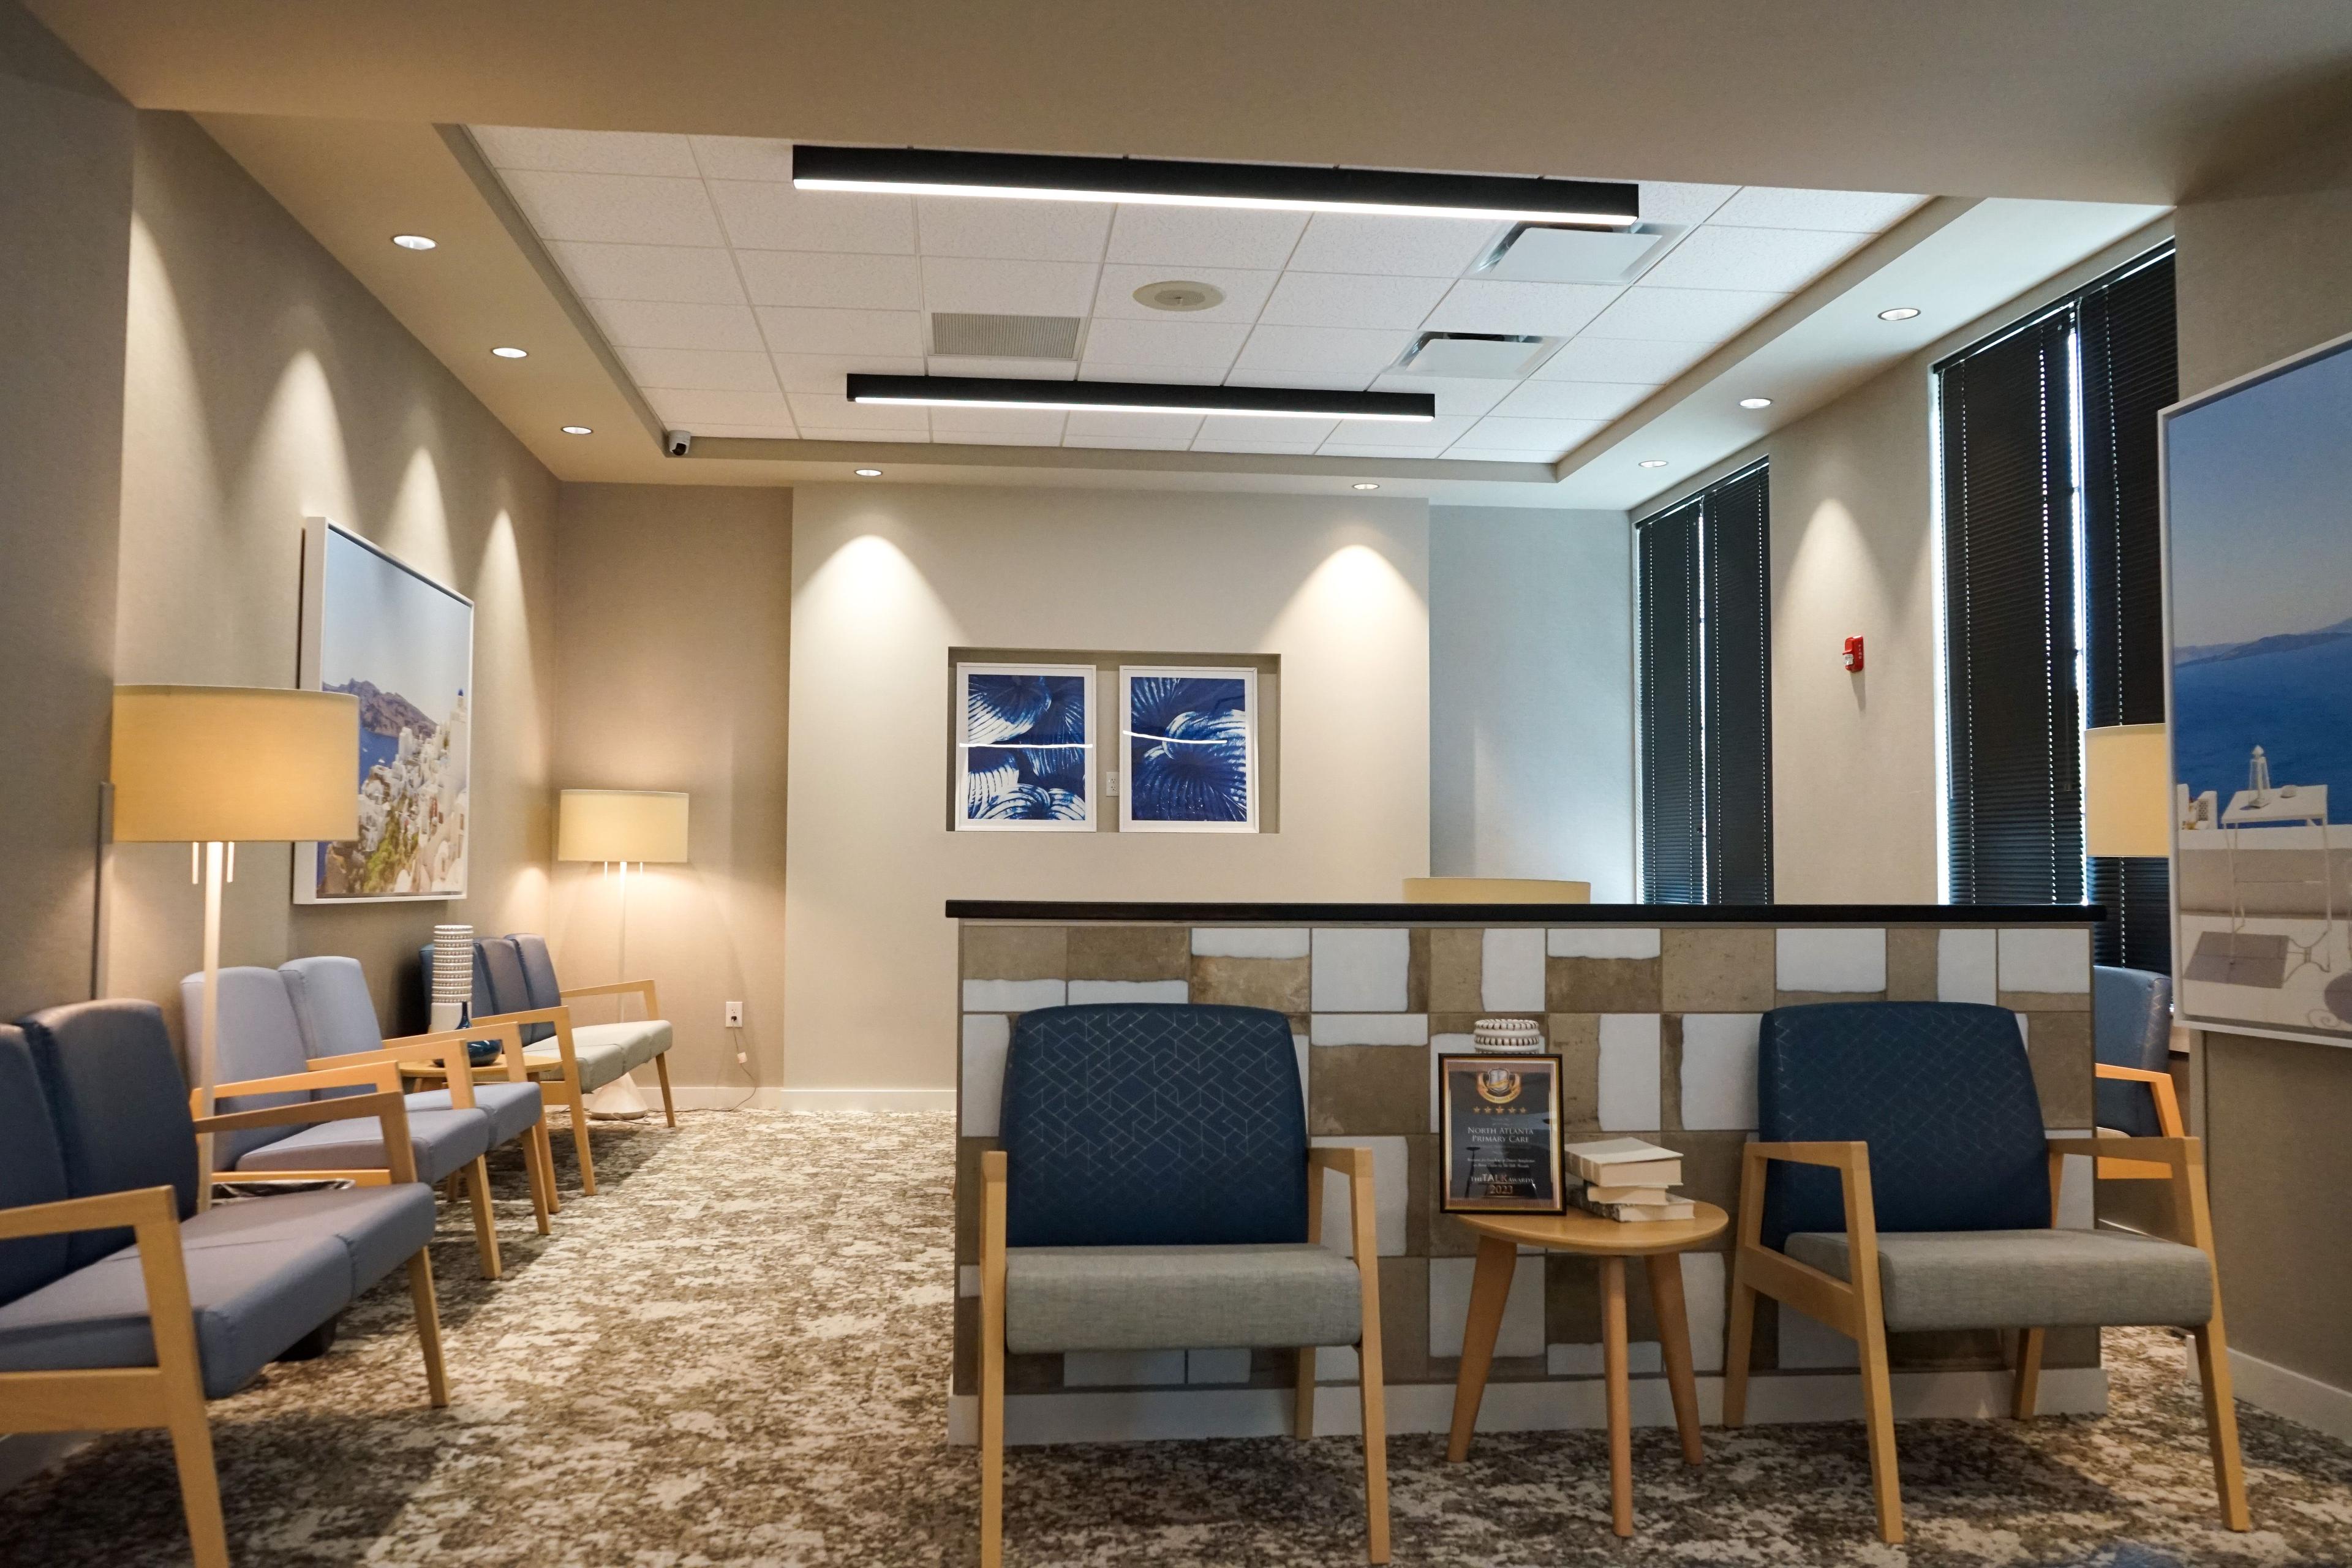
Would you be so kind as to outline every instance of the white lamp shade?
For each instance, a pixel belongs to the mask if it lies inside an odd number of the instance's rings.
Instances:
[[[685,862],[688,858],[688,795],[685,793],[615,790],[565,789],[560,793],[557,859],[573,861]]]
[[[2090,729],[2084,735],[2086,850],[2095,857],[2156,858],[2171,854],[2171,772],[2168,727],[2163,724],[2132,724]]]
[[[359,702],[349,694],[275,689],[126,684],[114,689],[110,776],[114,787],[113,836],[117,841],[347,841],[358,837]]]

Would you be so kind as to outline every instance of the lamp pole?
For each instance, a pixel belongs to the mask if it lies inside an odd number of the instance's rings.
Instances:
[[[198,1082],[198,1117],[209,1117],[214,1112],[214,1090],[218,1079],[218,981],[225,864],[227,846],[215,839],[204,844],[204,881],[205,898],[203,940],[204,978],[196,1032],[195,1067]],[[209,1132],[198,1137],[198,1184],[196,1201],[199,1212],[211,1207],[215,1140]]]

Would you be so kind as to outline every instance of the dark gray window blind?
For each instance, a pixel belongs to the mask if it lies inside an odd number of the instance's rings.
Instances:
[[[1647,902],[1760,904],[1771,901],[1769,548],[1769,477],[1759,463],[1637,524],[1637,666],[1643,794],[1643,898]]]

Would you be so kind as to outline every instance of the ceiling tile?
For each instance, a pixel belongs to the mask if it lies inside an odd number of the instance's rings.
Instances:
[[[1093,263],[1013,260],[925,257],[920,260],[924,307],[932,311],[1085,317],[1092,307],[1098,268]]]
[[[1639,213],[1644,224],[1696,225],[1704,222],[1740,188],[1730,184],[1685,184],[1640,181]]]
[[[1306,225],[1306,214],[1232,209],[1125,205],[1118,208],[1106,257],[1107,261],[1278,269],[1285,265]]]
[[[1343,420],[1326,444],[1376,448],[1389,448],[1426,447],[1442,449],[1465,436],[1478,421],[1469,416],[1442,416],[1429,423],[1396,423]]]
[[[1192,442],[1192,450],[1235,454],[1254,454],[1296,456],[1312,455],[1318,450],[1319,442],[1284,443],[1242,440],[1209,435],[1205,431]]]
[[[687,138],[671,134],[476,126],[469,129],[487,159],[496,169],[700,177]]]
[[[616,350],[639,388],[659,388],[763,392],[778,391],[777,374],[765,353],[645,348],[626,348]]]
[[[1489,416],[1478,421],[1455,445],[1478,449],[1522,451],[1544,450],[1555,456],[1607,426],[1607,420],[1520,418]]]
[[[920,314],[910,311],[761,307],[756,313],[768,347],[774,353],[874,354],[898,357],[921,356],[924,345]]]
[[[1363,458],[1384,459],[1416,458],[1432,458],[1442,455],[1445,448],[1437,445],[1417,446],[1388,446],[1349,444],[1328,442],[1318,449],[1318,455],[1329,457]]]
[[[502,177],[541,239],[594,241],[657,245],[719,246],[726,243],[701,181],[635,175],[517,170]]]
[[[1795,292],[1874,237],[1841,231],[1761,228],[1708,225],[1693,231],[1642,279],[1645,286]]]
[[[795,425],[782,395],[773,392],[739,392],[678,389],[655,389],[648,394],[648,399],[667,424],[693,430],[700,423],[771,428],[789,436]]]
[[[1637,284],[1592,322],[1591,333],[1601,337],[1720,342],[1727,340],[1785,300],[1780,293],[1745,290],[1668,289]]]
[[[1462,461],[1549,463],[1557,460],[1559,453],[1551,449],[1499,449],[1468,448],[1457,445],[1438,455],[1442,459]]]
[[[1165,266],[1115,264],[1103,267],[1093,305],[1095,316],[1158,321],[1245,324],[1255,321],[1281,274],[1275,271],[1193,267],[1180,273]],[[1226,296],[1219,305],[1198,310],[1171,313],[1144,304],[1133,296],[1142,287],[1171,281],[1186,281],[1211,285]]]
[[[801,438],[866,445],[887,443],[929,443],[931,438],[927,429],[892,429],[817,426],[801,425]]]
[[[1493,412],[1506,416],[1610,421],[1642,402],[1656,390],[1651,385],[1580,381],[1530,381],[1499,402]]]
[[[1623,291],[1613,285],[1466,280],[1455,283],[1423,323],[1427,330],[1513,335],[1570,335],[1581,330]]]
[[[1515,381],[1416,375],[1401,372],[1391,372],[1376,377],[1370,384],[1373,391],[1433,394],[1440,416],[1475,416],[1484,414],[1522,384]]]
[[[1742,188],[1711,216],[1712,221],[1727,225],[1784,228],[1881,232],[1927,199],[1918,195],[1832,191],[1751,186]]]
[[[676,246],[552,242],[549,247],[582,299],[610,299],[700,303],[745,303],[745,296],[730,254],[723,248]]]
[[[819,393],[840,396],[845,393],[845,374],[853,372],[883,374],[923,374],[926,363],[922,358],[868,355],[843,355],[782,353],[771,355],[780,384],[789,393]]]
[[[753,304],[784,307],[917,310],[922,307],[922,290],[915,258],[899,256],[740,249],[733,252]]]
[[[1234,365],[1235,380],[1261,372],[1308,374],[1325,371],[1359,376],[1372,375],[1391,365],[1412,340],[1408,331],[1314,327],[1262,325],[1254,330]]]
[[[792,142],[786,140],[750,137],[698,135],[687,138],[702,177],[712,180],[759,181],[789,184],[792,175]]]
[[[927,430],[929,426],[926,407],[852,403],[845,396],[796,393],[790,395],[793,415],[803,426],[840,430]]]
[[[1306,272],[1286,271],[1259,318],[1264,323],[1309,326],[1404,329],[1418,328],[1450,287],[1445,278]]]
[[[1068,380],[1075,378],[1078,368],[1073,361],[1013,358],[931,355],[927,362],[927,374],[936,376],[953,376]]]
[[[695,424],[692,428],[698,443],[713,438],[789,439],[797,438],[795,429],[760,425],[729,425],[705,421]]]
[[[981,198],[920,197],[916,199],[920,250],[926,256],[1037,260],[1100,261],[1115,209],[1108,204],[1053,202]]]
[[[1043,435],[968,429],[936,430],[931,438],[934,444],[1051,447],[1063,444],[1057,425],[1050,433]]]
[[[1533,381],[1589,381],[1659,385],[1669,382],[1712,352],[1716,344],[1701,342],[1609,338],[1588,332],[1572,340],[1532,373]]]
[[[764,346],[751,311],[744,306],[625,300],[591,301],[590,309],[615,347],[688,349],[724,351],[759,351]]]
[[[1225,381],[1222,367],[1196,365],[1168,365],[1090,360],[1080,363],[1077,381],[1203,385],[1217,385]]]
[[[1279,445],[1310,451],[1339,428],[1339,421],[1223,416],[1212,416],[1203,419],[1194,443],[1196,447],[1212,442],[1244,442],[1253,446]]]
[[[731,244],[743,248],[911,255],[915,250],[913,210],[908,197],[871,193],[798,192],[789,184],[712,180],[708,186]]]
[[[1058,411],[940,407],[929,410],[931,428],[936,438],[942,441],[1004,443],[1049,446],[1058,444],[1064,432],[1065,415]]]
[[[1196,322],[1167,319],[1150,321],[1107,318],[1091,321],[1084,347],[1085,361],[1166,367],[1200,366],[1220,371],[1233,363],[1250,331],[1240,324]]]
[[[1286,373],[1255,369],[1236,370],[1223,379],[1229,385],[1323,390],[1364,390],[1372,379],[1368,374],[1333,371]]]
[[[1426,218],[1324,213],[1314,215],[1287,265],[1292,271],[1384,274],[1444,278],[1457,278],[1482,256],[1507,226],[1499,221]]]
[[[1074,444],[1097,440],[1112,440],[1190,445],[1203,422],[1200,416],[1184,415],[1086,412],[1080,411],[1068,414],[1065,441]]]

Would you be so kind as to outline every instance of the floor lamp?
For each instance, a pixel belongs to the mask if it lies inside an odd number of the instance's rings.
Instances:
[[[626,943],[631,862],[636,863],[640,877],[647,863],[682,863],[688,860],[688,795],[685,793],[623,790],[565,789],[560,792],[557,858],[563,861],[596,861],[619,869],[619,905],[615,980],[627,979]],[[591,1098],[591,1114],[625,1119],[644,1116],[649,1108],[631,1078],[625,1074]]]
[[[115,842],[188,842],[201,864],[191,868],[205,888],[204,981],[197,1017],[186,1021],[200,1116],[209,1114],[217,1077],[218,977],[223,886],[233,878],[237,841],[343,841],[358,837],[359,703],[348,694],[271,689],[127,684],[114,689],[110,778],[113,787],[112,837]],[[211,1139],[198,1138],[198,1205],[210,1206],[213,1167]]]

